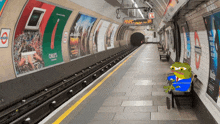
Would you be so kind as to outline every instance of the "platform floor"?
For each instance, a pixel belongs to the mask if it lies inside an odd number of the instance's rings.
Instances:
[[[62,120],[59,124],[201,124],[197,118],[193,109],[189,107],[190,108],[180,108],[174,107],[176,108],[168,110],[166,106],[166,96],[170,97],[170,95],[164,92],[163,87],[166,83],[166,74],[169,70],[169,66],[168,62],[161,62],[159,59],[159,53],[156,44],[145,44],[133,52],[131,57],[127,57],[121,62],[97,80],[86,89],[63,105],[45,119],[40,123],[49,124],[56,124],[57,120]],[[103,79],[105,80],[101,85],[74,109],[73,110],[73,105],[83,97],[87,93]],[[127,59],[125,63],[122,62]]]

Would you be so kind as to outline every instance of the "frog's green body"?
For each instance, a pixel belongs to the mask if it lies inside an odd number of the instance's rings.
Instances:
[[[191,68],[189,64],[187,63],[175,62],[175,63],[170,66],[172,67],[170,67],[175,76],[181,79],[187,79],[191,78],[192,74],[191,72]],[[170,90],[172,89],[175,90],[175,88],[179,88],[181,87],[179,86],[174,87],[173,85],[170,86],[164,86],[164,89],[166,89],[165,93],[166,91],[166,93]],[[175,82],[175,80],[173,79],[170,80],[173,82]]]

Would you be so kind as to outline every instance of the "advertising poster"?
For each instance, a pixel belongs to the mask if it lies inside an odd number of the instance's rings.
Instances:
[[[22,14],[18,22],[16,29],[14,38],[13,51],[13,56],[16,75],[24,74],[39,69],[62,62],[63,62],[61,46],[63,30],[67,20],[72,11],[68,10],[45,3],[34,0],[29,0],[29,1],[24,9]]]
[[[92,17],[87,15],[81,14],[79,13],[74,22],[71,28],[70,35],[69,47],[70,57],[72,59],[82,56],[84,56],[90,54],[90,50],[89,39],[90,33],[95,22],[97,18]]]
[[[8,1],[9,0],[0,0],[0,16],[1,16],[6,5]]]
[[[171,49],[175,52],[175,48],[174,41],[173,29],[169,30],[169,42],[170,40],[169,44]]]
[[[107,32],[106,33],[106,43],[107,49],[111,49],[114,48],[114,40],[115,34],[119,25],[118,25],[114,23],[112,23],[109,28]]]
[[[189,64],[190,64],[191,58],[191,49],[190,38],[189,34],[190,36],[188,27],[187,23],[184,23],[181,28],[182,28],[182,32],[183,34],[185,47],[184,50],[185,51],[184,54],[184,62],[188,63]]]
[[[104,51],[106,50],[105,43],[105,35],[110,24],[110,22],[102,20],[100,20],[95,30],[93,40],[93,52],[95,53],[99,52]]]
[[[220,81],[219,76],[220,78],[220,64],[219,66],[220,50],[219,35],[220,31],[219,27],[220,27],[220,19],[219,13],[220,12],[216,13],[206,17],[204,17],[204,21],[206,26],[208,38],[209,43],[210,57],[210,65],[209,76],[209,80],[207,90],[207,94],[220,106],[219,88]]]

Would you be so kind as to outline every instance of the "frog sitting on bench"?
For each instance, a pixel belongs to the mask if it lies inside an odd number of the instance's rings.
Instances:
[[[175,75],[169,76],[167,78],[168,81],[172,81],[172,85],[168,86],[164,86],[163,88],[167,90],[165,90],[166,93],[170,91],[171,90],[180,91],[184,92],[188,90],[190,87],[192,79],[191,78],[192,74],[190,65],[187,63],[176,62],[170,66],[171,70],[174,74]]]

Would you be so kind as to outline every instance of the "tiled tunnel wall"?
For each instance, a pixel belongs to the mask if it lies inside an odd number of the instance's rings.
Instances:
[[[2,15],[1,14],[0,27],[2,28],[6,28],[10,29],[9,46],[6,48],[1,48],[0,51],[1,60],[0,63],[1,68],[0,69],[0,83],[10,80],[15,79],[16,77],[14,69],[12,57],[13,53],[12,52],[12,48],[14,41],[14,32],[16,29],[16,25],[19,20],[20,16],[20,15],[23,11],[24,8],[29,0],[18,0],[20,1],[14,0],[10,0],[6,5]],[[72,25],[78,13],[80,13],[94,17],[98,18],[97,19],[91,31],[90,36],[90,43],[92,43],[92,39],[94,32],[95,29],[97,25],[101,19],[114,23],[119,25],[118,29],[121,25],[121,24],[120,20],[116,21],[116,16],[110,13],[108,13],[104,16],[100,14],[95,11],[92,11],[89,9],[76,4],[68,0],[61,0],[63,1],[57,0],[39,0],[41,1],[52,5],[59,6],[63,8],[71,9],[73,11],[72,12],[64,28],[64,32],[70,32],[70,28]],[[62,41],[62,47],[61,45],[62,50],[63,60],[65,63],[70,62],[68,47],[68,43],[63,43]],[[126,40],[130,40],[128,39],[123,38],[123,40],[117,41],[116,40],[116,35],[115,36],[115,45],[114,43],[115,48],[119,47],[119,41],[121,45],[121,46],[128,45],[129,45]],[[131,35],[132,30],[131,32],[129,29],[127,36]],[[117,30],[116,33],[117,34],[118,30]],[[68,41],[69,37],[67,40]]]
[[[200,5],[195,10],[190,12],[186,15],[180,19],[178,21],[179,28],[181,39],[181,51],[180,62],[184,62],[184,52],[185,46],[184,39],[184,35],[181,28],[182,24],[187,22],[189,28],[189,32],[191,47],[191,56],[190,65],[192,69],[192,71],[198,75],[198,79],[201,80],[195,83],[195,91],[199,97],[199,98],[211,114],[216,120],[218,122],[220,122],[219,116],[220,114],[219,110],[216,104],[216,103],[211,102],[213,101],[209,99],[207,94],[206,93],[208,84],[209,74],[210,55],[209,48],[209,43],[206,29],[205,24],[203,19],[204,15],[218,8],[220,8],[220,1],[218,0],[210,0],[210,1]],[[199,56],[195,54],[195,32],[197,31],[201,46],[202,52],[200,60],[200,64],[198,68],[196,68],[196,59],[199,60]],[[171,53],[171,57],[172,61],[175,61],[175,57],[176,55],[174,51],[173,53],[173,50],[169,48],[169,50]],[[167,44],[165,43],[166,39],[166,32],[165,34],[166,28],[163,32],[163,35],[165,35],[164,40],[162,38],[162,44]],[[168,37],[168,44],[170,42]]]
[[[92,43],[94,31],[98,24],[101,19],[114,23],[119,25],[114,40],[114,44],[115,48],[94,54],[89,55],[78,59],[78,58],[74,60],[70,60],[68,48],[69,35],[67,39],[67,43],[61,42],[61,46],[63,59],[63,62],[57,65],[49,66],[48,68],[44,68],[33,73],[18,77],[16,77],[14,69],[12,48],[14,41],[14,33],[16,29],[16,25],[18,22],[22,12],[24,8],[29,0],[9,0],[5,8],[0,20],[0,28],[6,28],[10,29],[9,44],[8,48],[0,48],[0,55],[1,56],[0,63],[0,98],[5,100],[4,106],[9,102],[13,102],[16,98],[19,99],[39,90],[51,84],[71,75],[95,63],[127,48],[131,47],[129,43],[130,39],[125,39],[125,37],[129,37],[133,32],[128,28],[127,33],[121,40],[116,40],[117,34],[120,27],[122,23],[120,21],[116,21],[116,16],[109,13],[105,14],[105,16],[89,9],[81,6],[69,0],[39,0],[39,1],[64,8],[72,10],[70,17],[69,17],[65,26],[63,32],[68,32],[68,36],[71,29],[70,28],[77,17],[78,13],[80,13],[94,17],[98,18],[97,19],[91,31],[90,36],[90,43]]]

